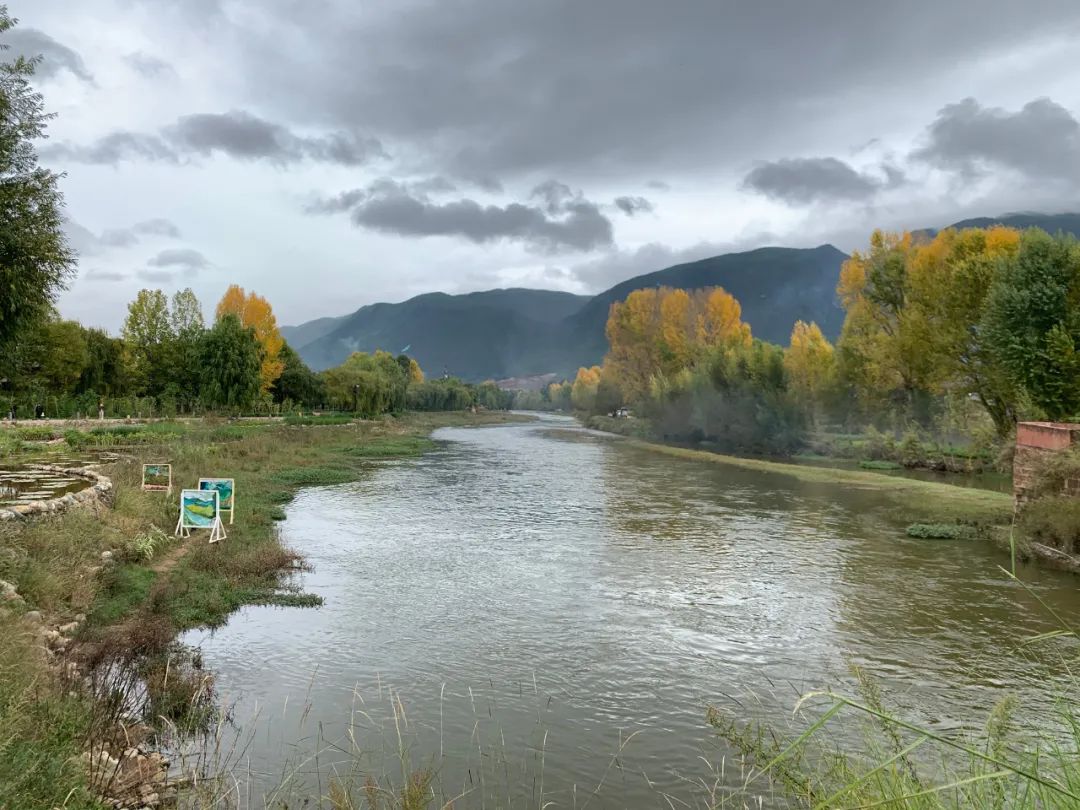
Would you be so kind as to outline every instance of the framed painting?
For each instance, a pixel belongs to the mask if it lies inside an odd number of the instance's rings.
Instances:
[[[171,492],[172,486],[172,476],[171,463],[150,463],[142,465],[142,491],[160,491]]]
[[[200,491],[217,491],[219,496],[219,510],[223,513],[228,512],[230,525],[233,523],[235,508],[235,478],[200,478],[198,484]]]

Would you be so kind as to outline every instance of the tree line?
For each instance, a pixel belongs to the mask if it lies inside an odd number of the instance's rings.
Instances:
[[[609,350],[602,366],[580,369],[574,380],[552,385],[530,404],[603,414],[625,405],[647,418],[654,433],[670,439],[712,443],[724,449],[783,453],[797,450],[810,430],[828,428],[840,432],[864,429],[985,430],[1001,439],[1009,435],[1018,419],[1064,420],[1080,414],[1080,246],[1073,237],[999,227],[942,231],[934,236],[875,231],[868,250],[856,252],[843,264],[836,292],[846,313],[841,335],[834,346],[814,323],[796,323],[786,348],[753,338],[737,300],[720,288],[690,291],[667,288],[639,290],[612,305],[607,326]]]

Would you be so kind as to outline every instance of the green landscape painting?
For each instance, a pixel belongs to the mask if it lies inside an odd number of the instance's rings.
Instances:
[[[217,514],[218,506],[216,493],[199,490],[190,490],[186,489],[181,492],[181,513],[183,525],[192,528],[212,528]]]
[[[233,504],[235,484],[234,479],[228,478],[203,478],[199,480],[199,490],[208,491],[216,490],[219,494],[219,508],[223,511],[229,511],[233,509]]]
[[[165,489],[169,487],[171,480],[171,465],[167,464],[145,464],[143,467],[143,489]]]

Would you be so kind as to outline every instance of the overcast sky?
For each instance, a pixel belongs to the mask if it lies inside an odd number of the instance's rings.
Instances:
[[[64,172],[72,241],[81,253],[79,278],[61,300],[62,314],[115,330],[138,287],[194,288],[209,312],[229,282],[267,295],[283,324],[431,291],[461,292],[503,286],[532,286],[593,293],[625,278],[693,258],[770,244],[860,246],[874,226],[920,227],[1017,210],[1080,210],[1080,4],[1073,0],[870,3],[860,0],[685,0],[211,0],[9,0],[20,26],[5,38],[15,53],[44,55],[37,82],[56,118],[40,151],[43,163]]]

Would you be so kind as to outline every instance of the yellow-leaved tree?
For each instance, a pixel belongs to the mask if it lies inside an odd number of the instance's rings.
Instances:
[[[834,348],[815,322],[807,323],[801,320],[796,322],[791,335],[790,344],[784,354],[784,365],[789,377],[791,387],[808,407],[816,424],[819,420],[826,394],[834,384],[835,374],[835,357]]]
[[[590,368],[579,368],[571,390],[571,401],[575,409],[587,411],[592,411],[595,407],[598,388],[600,383],[601,375],[601,369],[598,365]]]
[[[284,363],[279,357],[285,341],[279,332],[273,311],[268,301],[254,292],[246,293],[244,289],[238,285],[230,285],[216,308],[216,319],[219,320],[230,313],[236,315],[244,326],[252,328],[262,348],[263,358],[260,373],[261,389],[264,393],[269,391],[284,369]]]

